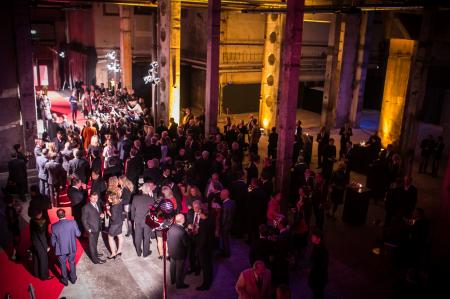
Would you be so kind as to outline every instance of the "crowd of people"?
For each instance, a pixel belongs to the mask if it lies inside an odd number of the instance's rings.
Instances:
[[[225,259],[234,254],[229,237],[242,238],[249,244],[249,263],[252,267],[242,272],[236,283],[236,290],[240,298],[270,298],[276,291],[278,298],[287,298],[290,269],[296,269],[309,243],[313,246],[308,282],[315,298],[323,298],[328,278],[328,252],[325,246],[323,233],[326,211],[329,218],[334,219],[339,206],[343,202],[350,171],[348,164],[352,151],[352,128],[347,123],[340,131],[340,150],[337,156],[334,140],[324,127],[317,135],[318,149],[318,171],[310,168],[313,138],[303,132],[301,121],[297,122],[294,150],[294,161],[288,198],[274,188],[275,164],[278,137],[275,127],[270,131],[266,157],[261,164],[258,149],[261,132],[257,119],[253,115],[247,123],[243,121],[236,125],[227,119],[224,128],[209,136],[204,135],[204,116],[194,116],[188,107],[179,125],[171,117],[167,123],[162,120],[156,124],[143,100],[124,88],[113,92],[101,86],[82,87],[73,91],[69,99],[72,121],[65,116],[48,113],[50,103],[43,105],[46,131],[36,142],[34,153],[40,185],[30,187],[31,201],[29,211],[35,259],[36,276],[48,280],[48,250],[53,245],[63,270],[68,260],[72,269],[70,273],[62,271],[62,284],[76,281],[74,258],[76,237],[87,238],[88,254],[94,264],[101,264],[121,257],[124,239],[132,235],[137,255],[145,258],[152,254],[150,243],[155,242],[158,257],[162,259],[165,247],[170,261],[170,282],[180,289],[189,287],[184,281],[185,275],[202,273],[203,282],[196,290],[208,290],[213,282],[213,255],[218,252]],[[386,226],[396,217],[411,219],[421,213],[416,208],[417,194],[408,176],[401,185],[395,185],[402,176],[397,155],[391,146],[379,154],[382,143],[375,133],[367,142],[374,152],[373,161],[380,161],[390,169],[391,181],[382,188],[386,198]],[[152,230],[146,223],[149,208],[169,200],[174,209],[174,223],[168,231],[167,247],[161,232]],[[19,146],[15,146],[10,168],[10,179],[23,201],[27,188],[25,165],[32,156],[23,154]],[[67,190],[74,222],[66,219],[64,210],[58,210],[57,215],[60,221],[52,226],[52,238],[46,234],[49,221],[47,209],[63,205],[60,194]],[[106,258],[96,249],[101,232],[107,233],[109,254]],[[14,221],[17,217],[13,198],[9,197],[11,231],[15,231]],[[82,127],[77,119],[80,103],[85,120]],[[71,231],[64,237],[57,237],[66,231]],[[408,246],[416,246],[411,239]],[[41,95],[44,102],[49,99]],[[404,200],[406,192],[409,200]]]

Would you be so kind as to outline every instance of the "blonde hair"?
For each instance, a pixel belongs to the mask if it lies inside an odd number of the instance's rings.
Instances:
[[[124,175],[122,175],[119,179],[120,183],[121,181],[121,186],[124,187],[128,188],[131,191],[135,190],[134,189],[134,184]]]
[[[99,146],[99,140],[98,135],[93,135],[91,138],[90,144],[93,146]]]
[[[121,203],[121,198],[119,194],[117,192],[113,191],[108,191],[107,195],[108,199],[112,205],[116,205]]]
[[[119,178],[118,180],[117,176],[113,176],[109,178],[108,183],[108,192],[114,192],[118,194],[120,198],[121,194],[121,190],[118,185],[119,185]]]

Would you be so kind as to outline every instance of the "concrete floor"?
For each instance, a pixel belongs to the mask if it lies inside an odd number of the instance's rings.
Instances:
[[[384,217],[384,208],[382,204],[370,203],[367,225],[359,227],[352,227],[342,222],[339,216],[337,220],[326,220],[325,229],[325,240],[330,253],[329,282],[326,291],[326,298],[399,298],[392,294],[398,277],[388,255],[373,255],[372,250],[376,245],[381,233],[381,227],[375,223]],[[151,249],[154,253],[146,259],[137,257],[131,238],[126,238],[122,257],[115,261],[110,261],[102,265],[94,265],[84,254],[77,265],[78,282],[65,288],[60,297],[89,299],[114,298],[145,298],[156,299],[162,298],[162,261],[157,259],[156,242],[152,242]],[[209,292],[199,292],[194,289],[201,284],[201,276],[187,276],[185,281],[191,287],[183,290],[177,290],[171,285],[168,290],[168,298],[198,299],[207,298],[222,299],[237,298],[234,286],[240,272],[248,266],[248,246],[239,240],[232,240],[232,257],[228,259],[215,258],[214,267],[214,282]],[[433,178],[429,175],[415,174],[414,181],[419,190],[419,206],[425,208],[428,217],[433,219],[439,212],[441,178]],[[290,284],[294,298],[308,299],[312,297],[307,285],[308,251],[299,270],[292,272]],[[313,134],[317,132],[320,123],[318,114],[300,110],[299,115],[303,122],[306,133]],[[354,130],[353,142],[365,141],[376,126],[376,113],[368,113],[367,118],[368,127]],[[266,156],[267,137],[263,135],[260,146],[260,153],[262,157]],[[364,183],[366,177],[352,172],[352,180]],[[99,251],[108,254],[104,240],[99,240]],[[314,143],[312,168],[315,168],[317,143]],[[442,229],[436,229],[436,222],[432,222],[433,234],[438,234]],[[337,130],[332,130],[332,136],[337,137]],[[248,114],[241,116],[248,119]],[[341,208],[336,215],[341,215]]]

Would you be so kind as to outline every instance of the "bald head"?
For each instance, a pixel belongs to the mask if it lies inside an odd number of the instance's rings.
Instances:
[[[184,225],[185,221],[185,216],[182,214],[177,214],[175,217],[175,223],[179,225]]]

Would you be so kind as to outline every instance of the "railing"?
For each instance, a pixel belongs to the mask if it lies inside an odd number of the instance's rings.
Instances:
[[[234,52],[222,52],[221,55],[221,64],[261,64],[263,60],[263,52],[261,51],[237,52],[232,51]]]

